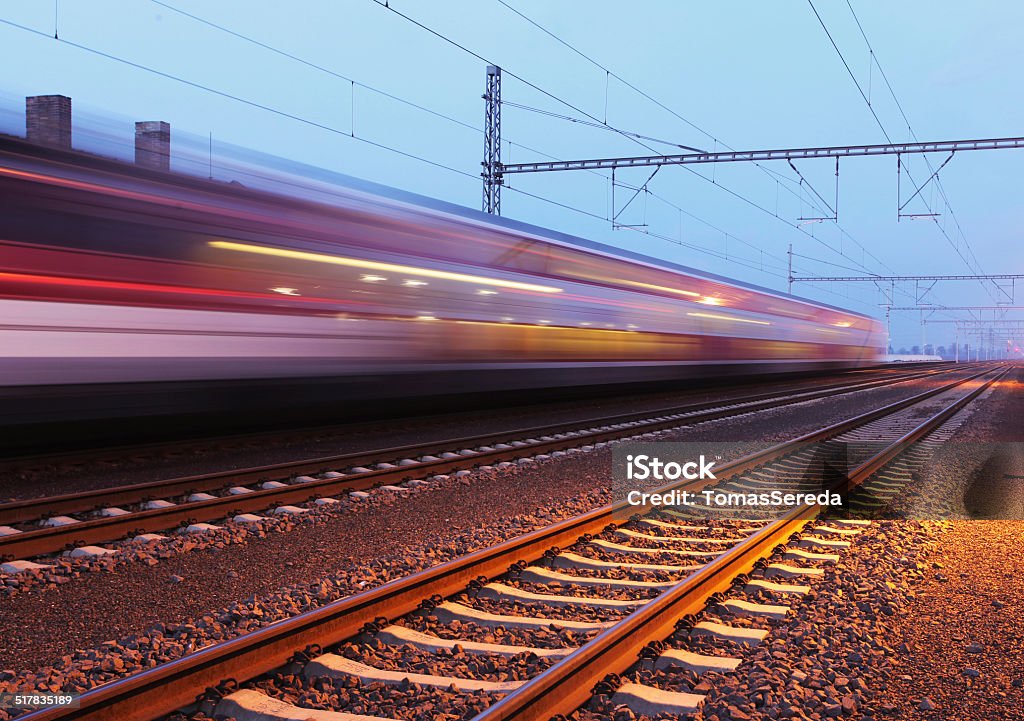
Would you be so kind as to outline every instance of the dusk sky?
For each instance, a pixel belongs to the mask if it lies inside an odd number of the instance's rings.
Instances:
[[[350,0],[292,3],[179,0],[5,0],[0,6],[2,131],[22,133],[24,95],[59,93],[73,97],[76,123],[101,115],[117,120],[106,130],[130,144],[132,120],[166,120],[172,125],[173,153],[188,140],[237,145],[480,209],[485,62],[439,35],[502,67],[504,162],[655,154],[621,134],[553,117],[552,113],[601,124],[703,150],[775,148],[873,143],[941,140],[1024,136],[1020,79],[1024,66],[1024,4],[1005,2],[815,0],[621,3],[608,0],[448,0],[437,2]],[[897,221],[897,208],[915,192],[905,173],[898,200],[895,157],[844,159],[840,166],[838,222],[805,223],[798,218],[828,214],[786,162],[662,168],[617,221],[647,229],[611,229],[609,173],[572,172],[514,176],[502,199],[502,215],[785,291],[787,250],[792,243],[798,275],[1018,273],[1024,271],[1019,191],[1024,175],[1024,150],[959,152],[902,212],[939,216]],[[872,284],[797,284],[796,293],[882,317],[883,296]],[[992,305],[1013,291],[971,281],[938,283],[925,300],[942,305]],[[835,202],[834,160],[797,161],[799,172],[828,203]],[[893,312],[893,344],[898,348],[923,342],[917,313]],[[913,180],[920,185],[932,174],[922,155],[904,158]],[[640,188],[653,169],[618,170],[616,181]],[[927,342],[951,343],[952,325],[928,325]],[[915,305],[913,284],[902,284],[895,299],[899,305]],[[597,63],[587,60],[513,11],[517,10]],[[670,145],[643,140],[658,153],[682,152]],[[934,313],[932,320],[971,317],[969,312]],[[377,91],[423,106],[449,118],[429,114]],[[378,146],[385,146],[446,166],[442,168]],[[617,207],[634,192],[618,186]],[[645,92],[671,112],[626,86],[623,79]],[[844,59],[871,104],[870,109],[844,65]],[[932,170],[947,156],[931,154]]]

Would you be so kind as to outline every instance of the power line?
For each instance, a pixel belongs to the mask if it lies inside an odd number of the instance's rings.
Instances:
[[[780,273],[775,273],[765,270],[761,264],[755,265],[755,261],[737,256],[729,257],[721,251],[668,236],[623,225],[621,229],[637,232],[708,255],[771,275],[781,278],[786,277]],[[608,222],[609,218],[573,205],[558,201],[517,188],[509,188],[514,192],[551,205],[594,219]],[[735,236],[729,235],[732,239],[741,240]],[[768,265],[768,267],[781,267]],[[703,222],[707,222],[697,218]]]
[[[906,124],[911,137],[916,140],[917,136],[882,66],[850,1],[847,0],[847,4],[869,51],[870,55],[875,67],[877,67],[884,81],[889,92]],[[941,184],[941,179],[936,177],[936,184],[939,188],[946,207],[953,219],[962,238],[966,241],[966,237]],[[926,155],[924,159],[929,169],[933,170],[929,160]],[[977,262],[968,242],[968,250]]]
[[[362,88],[478,133],[483,132],[477,126],[376,87],[267,43],[245,34],[176,7],[162,0],[149,0],[153,3],[273,53]],[[625,135],[686,149],[698,151],[698,149],[668,141],[610,127],[605,123],[589,122],[520,104],[505,102],[504,105],[552,116],[593,127],[598,127]]]
[[[853,272],[861,272],[862,268],[856,268],[832,262],[793,252],[793,257],[798,257],[807,259],[816,263],[819,263],[833,267],[839,268]]]
[[[813,0],[808,0],[811,9],[843,64],[846,70],[872,115],[888,142],[893,143],[885,127],[864,91],[835,40],[814,4]],[[965,263],[969,269],[980,275],[984,274],[965,237],[964,238],[969,254],[974,258],[973,266],[971,259],[965,256],[955,241],[951,238],[943,227],[933,218],[936,226]],[[908,168],[900,159],[899,163],[905,168],[908,177],[919,194],[921,189],[914,180]],[[859,21],[854,12],[854,17],[873,57],[874,53]],[[930,213],[933,213],[931,206],[922,195],[921,200]],[[895,98],[891,85],[882,72],[888,87]],[[901,113],[906,121],[906,116],[897,100]],[[982,282],[983,288],[984,286],[992,296],[992,291]],[[846,1],[852,12],[853,8],[849,1]],[[875,59],[875,64],[881,70],[880,64]],[[946,207],[952,210],[947,201]],[[913,133],[908,121],[908,128]],[[962,228],[960,234],[963,238]]]
[[[372,0],[376,5],[393,13],[434,36],[489,65],[500,66],[500,63],[492,61],[451,38],[390,6],[387,0]],[[566,100],[513,72],[503,68],[503,73],[512,77],[545,96],[565,106],[595,122],[601,122],[598,118]],[[637,139],[624,136],[630,140],[656,153],[656,151]],[[611,128],[616,132],[621,132]]]
[[[892,141],[889,135],[870,102],[870,101],[837,44],[814,5],[813,0],[808,0],[812,10],[817,18],[832,45],[854,83],[857,89],[882,131],[888,142],[892,145]]]
[[[406,105],[474,131],[480,132],[479,128],[471,124],[430,108],[393,94],[355,79],[351,77],[266,43],[247,35],[183,10],[160,0],[149,0],[153,3],[249,43],[253,44],[273,53],[337,78],[346,82]]]
[[[175,7],[161,0],[150,0],[154,3],[208,26],[291,60],[377,93],[383,96],[449,121],[480,134],[484,133],[481,129],[445,114],[354,79],[342,73],[310,61],[247,35]],[[685,149],[691,149],[687,147],[609,127],[605,125],[577,119],[512,103],[506,104],[541,113],[550,114],[572,121],[617,132],[624,135],[633,135],[639,138],[672,145]],[[711,227],[715,226],[659,196],[649,193],[664,203]],[[554,160],[558,159],[539,150],[510,140],[506,140],[512,145]],[[739,238],[735,238],[741,242],[756,249],[756,247]],[[604,174],[594,172],[598,177],[607,178]],[[730,237],[734,237],[722,230],[718,229]]]
[[[279,55],[379,94],[383,96],[452,122],[481,134],[481,129],[447,115],[356,80],[348,76],[275,47],[249,36],[180,9],[160,0],[150,0],[154,3],[221,31]],[[511,106],[548,114],[594,127],[600,127],[620,134],[663,143],[686,149],[688,147],[610,127],[605,123],[589,122],[512,103],[505,103]],[[510,144],[552,159],[556,158],[536,149],[510,140]],[[553,201],[547,201],[578,212],[587,212]],[[711,224],[695,215],[687,213],[692,217],[711,226]],[[548,200],[520,190],[525,195],[544,200]],[[670,202],[659,197],[662,202],[682,210]],[[607,177],[600,173],[594,173],[601,177]]]
[[[603,70],[608,77],[612,77],[671,114],[678,119],[712,140],[717,142],[721,142],[713,135],[662,103],[605,66],[532,19],[503,0],[496,0],[502,5],[518,16],[592,64]]]
[[[396,14],[421,29],[482,61],[490,65],[498,64],[479,54],[458,42],[390,6],[386,1],[378,0],[372,0],[378,5]],[[503,72],[548,97],[560,103],[595,122],[600,122],[596,117],[567,101],[513,72],[503,69]],[[600,124],[653,152],[657,152],[652,148],[626,132],[610,126],[605,123]],[[675,242],[673,238],[652,234],[670,242]],[[517,191],[527,195],[533,195],[522,191]],[[701,177],[700,173],[694,173]]]
[[[621,135],[662,144],[695,152],[703,152],[699,149],[680,144],[673,141],[664,140],[630,131],[623,130],[609,125],[605,122],[588,121],[510,101],[502,100],[502,106],[523,110],[573,123],[615,132]]]
[[[405,14],[392,7],[385,0],[372,0],[375,4],[394,13],[419,28],[489,65],[501,65],[472,50],[444,34]],[[515,73],[503,68],[503,73],[518,80],[533,89],[582,115],[592,121],[605,125],[595,116]],[[619,129],[609,126],[612,131],[641,146],[652,152],[657,153],[655,149],[640,140],[629,136]],[[723,189],[774,216],[779,217],[722,185],[718,184]],[[701,174],[691,171],[697,176],[709,180]]]
[[[629,230],[660,239],[673,244],[692,249],[705,254],[780,278],[786,278],[784,274],[767,271],[765,267],[782,269],[784,267],[761,263],[755,260],[738,256],[729,256],[722,251],[689,242],[647,230],[643,230],[630,226],[618,226],[622,229]],[[516,188],[511,188],[512,191],[539,201],[565,209],[596,220],[607,221],[607,217],[569,204],[553,200],[549,198]],[[691,216],[722,233],[726,232],[696,216]],[[743,242],[757,251],[757,247],[743,241],[735,235],[727,234],[729,238]],[[630,186],[624,186],[633,189],[637,189]]]
[[[474,181],[479,180],[477,175],[362,137],[353,135],[349,132],[251,100],[133,61],[63,38],[56,38],[57,41],[74,48],[170,80],[255,108],[381,149],[460,175]],[[208,22],[201,18],[188,13],[183,13],[193,19],[249,41],[256,45],[351,82],[348,77],[327,68],[317,65],[221,26]],[[468,127],[478,132],[483,132],[457,120],[423,107],[394,95],[354,81],[362,86],[404,103]],[[54,39],[47,33],[0,18],[1,23],[32,34],[49,39]],[[517,192],[581,213],[604,220],[606,219],[586,211],[522,191],[512,189]],[[518,147],[550,157],[541,151],[516,143]],[[697,250],[714,253],[713,250],[690,244],[685,244]],[[172,10],[178,10],[158,0],[152,1]],[[664,236],[654,236],[672,243],[676,240]],[[696,219],[708,223],[692,214],[688,214]],[[731,261],[743,265],[737,260]]]
[[[721,141],[709,132],[698,126],[612,70],[517,9],[504,0],[497,0],[500,4],[527,22],[606,73],[606,77],[612,77],[680,120],[703,134],[717,143],[721,142],[724,147],[733,150],[729,145]],[[855,262],[859,262],[842,251],[807,233],[798,226],[787,222],[776,213],[772,213],[758,204],[739,194],[713,179],[690,170],[706,181],[723,188],[755,207],[799,230],[834,252]],[[888,268],[888,266],[839,225],[838,219],[835,224],[842,236],[847,238],[883,267]],[[759,163],[754,164],[768,175],[789,179],[763,166]],[[811,197],[806,200],[824,215],[825,211]],[[802,184],[804,183],[820,198],[820,194],[800,175]],[[786,188],[787,192],[797,197],[790,189]],[[868,269],[861,261],[862,268]],[[799,197],[802,203],[806,199]]]
[[[761,247],[750,242],[716,225],[669,201],[662,196],[648,189],[647,193],[652,197],[710,228],[722,234],[727,239],[733,239],[748,247],[759,252],[762,257],[766,256],[783,262],[785,259],[773,253],[765,252]],[[620,182],[622,186],[632,190],[637,190],[637,188]],[[786,266],[773,266],[781,269]]]
[[[347,75],[271,45],[255,38],[176,7],[160,0],[150,0],[156,4],[178,13],[195,21],[213,28],[261,48],[352,84],[452,123],[469,130],[479,135],[484,133],[481,128],[454,117],[353,78]],[[551,159],[555,158],[539,150],[506,138],[511,145]],[[603,177],[601,173],[595,173]]]
[[[664,235],[627,226],[622,226],[624,229],[650,236],[695,250],[704,254],[721,259],[780,278],[787,278],[783,273],[776,273],[766,270],[754,261],[727,256],[721,251],[689,243]],[[512,187],[512,191],[542,202],[549,204],[598,220],[604,221],[608,219],[596,213]],[[817,288],[818,292],[822,292],[854,302],[866,307],[875,309],[873,304],[850,297],[825,288]],[[808,275],[803,278],[817,277]],[[912,297],[907,292],[902,294]],[[730,235],[734,239],[740,239]]]
[[[559,43],[605,72],[607,77],[613,77],[624,85],[715,142],[720,143],[728,150],[735,150],[731,146],[699,126],[621,76],[514,7],[504,0],[496,0],[503,6]],[[891,270],[888,266],[851,235],[842,228],[836,219],[836,225],[841,234],[856,244],[865,253],[882,266]],[[776,176],[792,182],[796,182],[758,163],[753,163],[760,169],[767,174]],[[820,199],[820,194],[801,176],[802,179]],[[818,212],[825,212],[811,200],[811,205],[815,206]],[[845,257],[850,257],[839,251],[834,251]]]
[[[54,38],[47,33],[0,17],[0,23],[74,48],[200,90],[334,134],[370,145],[478,181],[478,176],[442,163],[365,138],[352,134],[348,131],[290,113],[259,102],[251,100],[133,61],[63,38]]]
[[[734,234],[729,232],[709,221],[674,203],[663,196],[647,188],[646,194],[663,204],[722,234],[728,239],[733,239],[759,252],[762,256],[766,256],[781,261],[785,261],[782,257],[764,250],[760,247]],[[603,220],[607,221],[611,219],[597,215],[593,213],[546,198],[506,185],[505,189],[555,205]],[[645,189],[620,181],[616,181],[616,185],[630,190],[639,191]],[[678,245],[676,239],[652,233],[647,233],[655,237],[667,240]],[[531,150],[551,160],[560,161],[559,159],[537,150]],[[610,177],[597,171],[587,171],[588,172],[609,181]],[[685,247],[691,247],[702,250],[704,246],[694,246],[684,243]],[[733,262],[731,258],[724,256],[725,261]],[[770,266],[782,269],[786,266]]]
[[[710,133],[662,103],[652,96],[639,88],[601,63],[580,50],[573,45],[503,0],[496,0],[503,6],[559,43],[605,72],[606,78],[613,77],[617,80],[688,125],[717,143],[722,142],[723,147],[730,147]],[[764,171],[765,169],[760,164],[754,163]],[[607,125],[607,117],[603,123]],[[606,107],[607,105],[607,91],[606,93]]]
[[[731,257],[713,249],[697,245],[659,234],[623,225],[623,229],[651,236],[668,242],[695,250],[702,253],[783,279],[788,277],[781,273],[776,273],[766,270],[753,262],[746,262],[735,257]],[[512,191],[542,202],[556,206],[597,220],[606,221],[607,219],[601,215],[516,188],[508,188]],[[841,294],[826,288],[817,288],[818,292],[824,293],[853,302],[868,308],[877,309],[873,304]],[[808,278],[817,276],[806,275],[801,277]],[[910,293],[903,292],[903,294],[912,297]],[[730,235],[731,238],[739,239]],[[793,267],[798,270],[804,269]]]

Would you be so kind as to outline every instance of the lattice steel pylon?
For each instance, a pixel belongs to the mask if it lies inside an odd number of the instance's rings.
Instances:
[[[503,183],[501,168],[501,68],[490,64],[486,70],[486,90],[483,96],[485,102],[484,155],[482,176],[483,180],[483,194],[482,211],[500,216],[500,190]]]

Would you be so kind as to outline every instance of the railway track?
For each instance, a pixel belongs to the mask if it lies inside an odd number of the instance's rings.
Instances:
[[[312,719],[340,721],[355,717],[294,706],[259,689],[272,689],[287,699],[312,690],[317,698],[339,698],[338,689],[355,689],[343,711],[370,718],[388,716],[375,711],[388,706],[389,689],[399,689],[407,701],[469,698],[480,705],[478,720],[527,720],[571,713],[598,693],[643,713],[685,714],[699,706],[700,694],[639,684],[629,675],[637,660],[656,669],[697,674],[736,667],[744,649],[768,633],[756,625],[695,620],[693,615],[710,605],[727,609],[734,618],[771,618],[788,612],[785,599],[800,596],[866,521],[817,521],[824,508],[807,504],[758,520],[716,521],[649,506],[627,507],[622,503],[598,509],[297,616],[86,693],[78,709],[48,709],[24,717],[33,721],[60,719],[150,721],[180,709],[246,719]],[[698,490],[819,487],[828,478],[821,454],[842,445],[850,466],[830,487],[845,493],[865,488],[870,502],[888,493],[955,430],[956,415],[1007,371],[996,367],[719,466],[716,480],[690,482],[679,488]],[[470,657],[487,678],[468,678],[459,672]],[[387,669],[367,663],[387,648]],[[417,672],[427,656],[442,672]],[[729,643],[730,654],[713,651]],[[690,639],[705,639],[688,649]]]
[[[51,473],[55,466],[65,466],[76,469],[91,464],[119,463],[127,459],[142,463],[217,450],[245,451],[260,448],[265,442],[284,443],[309,441],[310,436],[318,437],[347,432],[350,426],[346,424],[338,426],[318,426],[282,431],[259,431],[235,433],[209,438],[188,438],[177,440],[144,442],[115,446],[109,445],[97,448],[26,454],[0,458],[0,477],[9,473]],[[880,378],[918,372],[930,373],[955,368],[952,361],[929,361],[882,365],[849,370],[841,374],[847,382],[870,377]],[[813,382],[826,381],[826,376],[812,376],[800,378],[798,382]],[[820,388],[834,387],[839,384],[825,382]],[[707,390],[727,390],[728,385],[717,389],[713,387]],[[789,388],[786,392],[797,392],[796,388]],[[962,368],[969,364],[963,363],[958,366]]]
[[[210,523],[227,519],[245,522],[261,520],[255,513],[269,509],[278,514],[301,514],[299,503],[326,501],[333,495],[467,470],[475,467],[511,463],[525,457],[557,453],[645,433],[667,430],[823,398],[926,378],[971,372],[971,367],[929,369],[891,377],[833,385],[806,391],[784,391],[748,396],[723,402],[706,402],[610,416],[581,423],[560,423],[425,443],[108,488],[58,496],[34,498],[0,504],[0,558],[7,563],[64,551],[81,555],[105,555],[113,550],[96,545],[133,537],[143,542],[161,540],[158,532],[180,528],[197,534],[217,528]]]

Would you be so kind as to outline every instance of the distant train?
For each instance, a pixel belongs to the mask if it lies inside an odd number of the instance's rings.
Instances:
[[[281,193],[145,169],[81,153],[36,148],[14,138],[0,140],[0,363],[1,422],[123,414],[149,416],[180,411],[199,412],[206,405],[269,409],[272,388],[294,405],[469,392],[680,379],[699,376],[853,367],[874,364],[884,344],[884,329],[872,318],[576,238],[360,182]]]

